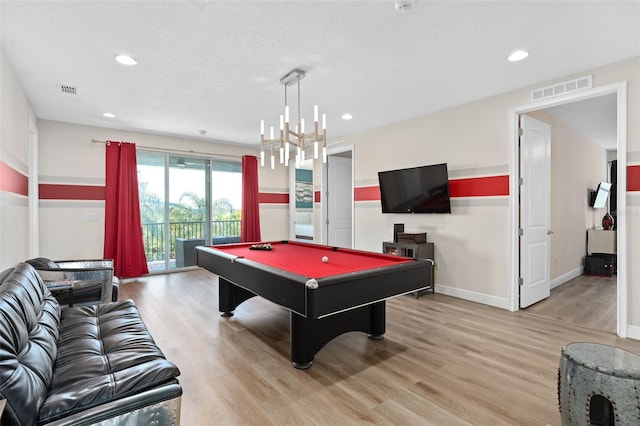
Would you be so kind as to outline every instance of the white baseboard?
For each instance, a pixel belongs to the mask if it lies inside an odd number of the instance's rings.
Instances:
[[[467,290],[436,284],[435,287],[435,292],[441,294],[450,296],[487,305],[507,310],[509,310],[509,302],[508,298],[503,298]]]
[[[627,338],[635,339],[636,340],[640,340],[640,327],[628,325],[627,328]]]
[[[562,275],[557,277],[550,281],[550,288],[553,289],[583,274],[583,266],[581,266],[571,271],[570,271]]]

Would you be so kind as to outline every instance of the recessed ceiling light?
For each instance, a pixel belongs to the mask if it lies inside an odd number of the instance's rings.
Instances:
[[[115,118],[116,116],[115,114],[107,112],[104,112],[102,115],[107,118]]]
[[[128,55],[116,55],[115,58],[116,61],[121,64],[130,66],[132,65],[136,65],[137,61],[132,57]]]
[[[341,118],[344,120],[351,120],[353,118],[352,114],[348,113],[346,113],[341,116]]]
[[[521,61],[522,60],[528,57],[529,53],[523,50],[518,50],[511,53],[512,54],[508,57],[508,61],[513,62]]]

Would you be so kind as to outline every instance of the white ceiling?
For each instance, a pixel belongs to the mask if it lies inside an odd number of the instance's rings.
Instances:
[[[278,79],[295,67],[306,71],[308,76],[301,81],[302,115],[311,118],[314,103],[327,115],[329,140],[511,90],[541,84],[552,79],[640,55],[640,1],[418,1],[407,12],[396,12],[393,0],[362,1],[0,1],[2,43],[38,118],[99,126],[246,144],[258,145],[260,119],[275,127],[284,105],[284,88]],[[140,64],[127,68],[112,60],[119,53],[132,54]],[[516,64],[505,60],[514,49],[528,49],[530,57]],[[58,83],[78,87],[77,96],[58,92]],[[295,110],[296,89],[289,87],[289,102]],[[353,121],[339,119],[344,112],[353,113]],[[118,115],[113,120],[100,116],[107,111]],[[207,130],[203,138],[197,132]]]

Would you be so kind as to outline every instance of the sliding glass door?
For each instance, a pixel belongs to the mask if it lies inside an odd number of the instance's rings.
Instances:
[[[195,246],[239,241],[240,229],[241,163],[231,161],[220,161],[208,158],[180,156],[160,153],[138,152],[138,173],[143,235],[147,260],[150,272],[195,266]]]

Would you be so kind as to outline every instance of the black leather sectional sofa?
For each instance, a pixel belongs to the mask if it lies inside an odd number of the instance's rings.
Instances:
[[[110,424],[151,424],[158,425],[179,424],[182,389],[177,379],[179,372],[178,368],[166,359],[147,330],[132,300],[62,308],[45,286],[40,276],[32,266],[24,262],[0,273],[0,399],[7,400],[0,423],[4,426],[23,425],[85,425],[103,422]]]

